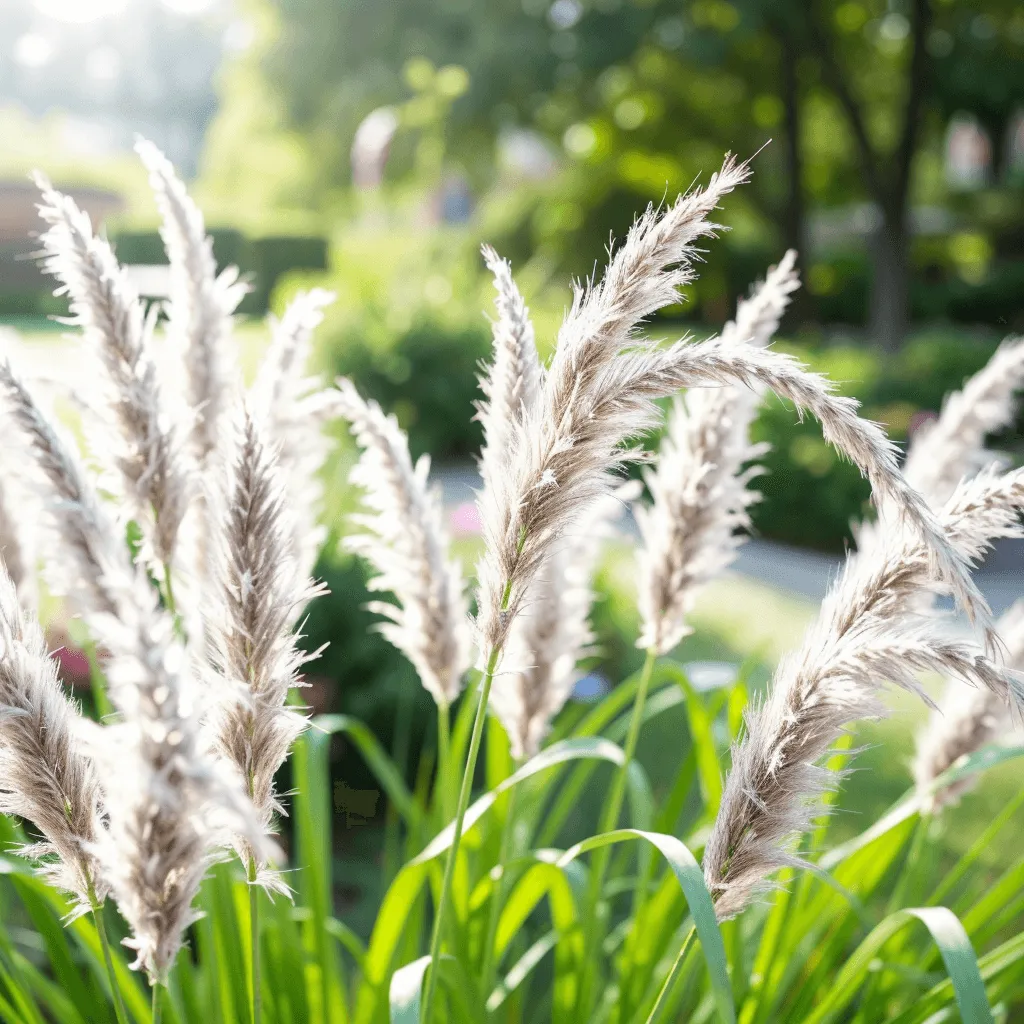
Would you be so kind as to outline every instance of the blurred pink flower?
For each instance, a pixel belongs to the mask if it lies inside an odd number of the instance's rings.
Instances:
[[[88,658],[81,649],[71,646],[62,646],[52,652],[51,656],[57,662],[61,678],[66,682],[72,685],[82,685],[90,679],[90,668]]]
[[[481,523],[476,503],[467,501],[456,506],[450,513],[449,521],[452,532],[456,535],[479,535],[481,531]]]

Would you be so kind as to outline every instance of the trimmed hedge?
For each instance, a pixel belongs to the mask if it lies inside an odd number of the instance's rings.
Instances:
[[[274,236],[248,239],[242,232],[228,227],[210,230],[218,266],[236,265],[249,280],[252,290],[246,296],[241,307],[242,312],[260,316],[267,312],[272,291],[283,274],[296,269],[323,271],[328,267],[328,243],[325,238],[313,236]],[[62,314],[67,312],[66,302],[53,296],[53,283],[39,268],[35,255],[39,244],[29,239],[22,242],[0,246],[0,315],[17,316]],[[110,236],[119,261],[126,264],[157,265],[168,260],[158,231],[122,231]]]

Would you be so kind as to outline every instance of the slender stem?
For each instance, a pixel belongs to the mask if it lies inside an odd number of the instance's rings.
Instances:
[[[151,1024],[160,1024],[162,1015],[162,1003],[159,996],[159,984],[155,982],[152,986],[151,1019]]]
[[[940,905],[958,884],[964,875],[984,851],[988,850],[1000,831],[1019,810],[1024,803],[1024,788],[1021,788],[999,814],[976,840],[971,847],[950,871],[928,901],[928,905]]]
[[[439,703],[437,708],[438,722],[438,756],[436,772],[435,797],[435,806],[441,814],[444,825],[452,820],[453,814],[451,784],[451,744],[450,705],[446,703]]]
[[[430,953],[431,963],[428,971],[422,1018],[423,1024],[431,1022],[437,975],[436,967],[439,961],[443,928],[465,816],[471,793],[474,773],[479,753],[490,691],[500,654],[500,647],[494,646],[490,652],[483,680],[477,698],[477,704],[466,764],[462,779],[454,824],[453,838],[446,859],[441,891],[435,917]]]
[[[637,748],[647,695],[657,655],[651,647],[646,654],[633,707],[625,745],[623,762],[613,777],[612,786],[599,823],[598,834],[610,831],[617,826],[625,796],[630,767]],[[597,965],[596,948],[599,940],[597,920],[600,897],[611,851],[606,847],[595,852],[586,895],[583,932],[585,939],[584,974],[580,991],[579,1020],[585,1019],[589,1005],[591,989]]]
[[[696,933],[695,924],[690,929],[673,964],[664,982],[653,1007],[647,1019],[647,1024],[653,1024],[662,1010],[675,983],[680,974],[686,958]]]
[[[99,663],[96,645],[92,638],[87,638],[82,645],[89,664],[90,687],[94,702],[97,716],[101,721],[114,713],[114,709],[107,694],[105,677]]]
[[[173,590],[172,577],[172,569],[169,562],[163,563],[164,577],[164,586],[167,609],[173,618],[177,617],[176,604]]]
[[[916,863],[926,842],[931,818],[922,815],[916,823],[903,864],[902,869],[889,899],[886,913],[890,914],[902,907],[908,895],[914,876]]]
[[[505,866],[509,856],[514,830],[518,787],[514,785],[508,795],[506,812],[503,824],[497,867],[497,877],[490,904],[483,954],[483,960],[480,973],[481,989],[484,999],[488,997],[492,984],[495,965],[494,947],[499,921],[500,911],[504,901],[507,880]]]
[[[88,895],[95,925],[100,942],[113,1000],[117,1024],[127,1024],[127,1017],[120,990],[115,975],[111,951],[102,912],[102,905],[97,898],[93,884],[89,880],[88,887]]]
[[[262,1011],[262,994],[261,990],[258,903],[259,888],[255,883],[257,872],[255,858],[250,854],[247,871],[249,894],[252,968],[252,981],[251,1008],[252,1024],[260,1024]]]

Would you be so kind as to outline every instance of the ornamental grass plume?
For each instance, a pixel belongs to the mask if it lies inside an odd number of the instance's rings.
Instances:
[[[126,556],[120,536],[106,509],[102,505],[70,441],[42,412],[8,360],[0,363],[0,390],[7,422],[15,428],[25,448],[27,476],[25,482],[35,490],[42,502],[43,524],[49,539],[41,548],[47,580],[52,592],[72,600],[77,610],[86,617],[117,615],[122,600],[114,585],[119,578],[117,567]]]
[[[231,352],[232,316],[247,289],[233,266],[218,274],[211,238],[206,235],[203,216],[175,172],[172,164],[153,143],[139,138],[135,148],[148,171],[162,220],[161,233],[170,262],[171,290],[168,333],[181,350],[185,361],[187,399],[192,411],[191,433],[193,452],[201,463],[218,450],[223,419],[230,407],[235,388],[236,364]]]
[[[107,887],[95,852],[104,830],[96,770],[80,739],[80,711],[66,696],[57,677],[56,664],[48,654],[39,624],[22,609],[13,580],[0,568],[0,812],[18,815],[31,822],[44,838],[21,852],[37,860],[47,881],[74,896],[78,914],[97,907],[106,895]]]
[[[768,447],[750,443],[749,427],[756,414],[760,398],[758,389],[734,387],[699,388],[673,400],[655,471],[645,470],[644,478],[653,500],[650,506],[637,505],[635,511],[642,541],[638,562],[639,576],[638,601],[643,626],[636,646],[665,654],[691,631],[686,621],[700,588],[732,563],[750,525],[748,507],[760,498],[748,485],[760,472],[753,463]],[[799,285],[795,251],[790,250],[748,299],[739,302],[736,317],[721,332],[724,344],[769,345],[793,293]]]
[[[170,615],[159,605],[155,589],[132,561],[117,529],[68,446],[6,363],[0,365],[0,385],[10,418],[22,436],[39,472],[44,505],[53,533],[49,556],[53,565],[64,568],[65,593],[110,653],[105,667],[113,703],[121,720],[93,732],[91,738],[108,828],[99,839],[96,855],[119,909],[133,933],[126,943],[138,953],[133,967],[145,969],[152,983],[164,982],[181,945],[184,930],[196,919],[192,901],[217,850],[229,841],[230,832],[246,834],[265,856],[271,856],[242,790],[224,772],[200,736],[201,707],[193,681],[186,676],[186,658]]]
[[[484,245],[481,250],[486,264],[492,273],[497,294],[495,303],[499,318],[492,323],[493,361],[479,380],[484,399],[478,404],[478,418],[482,425],[484,438],[480,461],[482,488],[480,500],[486,514],[499,492],[498,482],[511,457],[515,436],[514,426],[535,409],[542,387],[544,371],[537,352],[533,327],[526,304],[513,279],[509,262],[501,258],[492,247]]]
[[[298,669],[320,652],[309,655],[297,649],[297,636],[289,629],[296,610],[324,591],[307,580],[298,585],[293,546],[294,530],[288,514],[290,496],[274,454],[251,413],[244,406],[238,413],[221,492],[215,506],[220,529],[215,536],[215,589],[210,602],[207,635],[215,677],[210,683],[219,693],[210,725],[219,751],[237,772],[255,808],[259,828],[269,837],[275,814],[285,813],[274,787],[274,778],[287,756],[292,743],[308,725],[306,716],[286,704],[290,688],[299,684]],[[237,852],[249,868],[250,881],[287,894],[287,887],[244,833],[235,836]]]
[[[6,463],[11,456],[7,453],[0,457],[0,562],[17,589],[22,605],[29,609],[36,605],[37,593],[31,540],[12,510],[13,505],[24,500],[23,488],[11,486],[11,477]]]
[[[105,430],[94,448],[98,456],[113,463],[128,503],[126,513],[141,526],[144,544],[143,558],[166,577],[173,562],[178,533],[188,502],[187,476],[173,422],[164,408],[151,348],[154,319],[147,316],[136,290],[106,241],[93,235],[88,215],[69,197],[55,190],[39,175],[35,180],[42,193],[39,215],[50,227],[41,237],[46,271],[58,279],[68,296],[73,320],[100,358],[107,376]]]
[[[992,664],[971,642],[945,638],[935,627],[933,615],[920,613],[919,592],[937,587],[922,540],[903,525],[888,524],[871,550],[848,560],[843,573],[827,594],[818,617],[798,653],[781,663],[766,700],[746,713],[746,736],[735,749],[720,808],[704,854],[703,868],[720,920],[735,916],[771,885],[767,878],[780,867],[801,863],[793,847],[822,809],[818,795],[836,782],[836,775],[820,764],[834,741],[854,722],[886,713],[877,695],[889,684],[904,688],[934,706],[916,678],[921,671],[937,672],[989,691],[1006,707],[1024,708],[1024,689],[1016,676]],[[986,473],[960,486],[941,512],[940,522],[965,559],[974,562],[996,538],[1019,534],[1018,515],[1024,507],[1024,471],[1001,475]]]
[[[877,497],[891,500],[928,542],[938,573],[948,582],[961,605],[987,627],[988,610],[959,553],[951,547],[927,505],[903,479],[896,462],[894,446],[878,426],[857,416],[857,402],[834,394],[832,384],[785,355],[715,339],[697,344],[684,340],[664,349],[634,333],[635,325],[662,306],[678,300],[678,287],[693,279],[694,240],[714,233],[716,226],[707,220],[723,196],[748,178],[750,169],[729,157],[704,190],[694,189],[658,216],[652,208],[633,226],[623,247],[612,258],[602,282],[577,289],[535,410],[523,410],[520,422],[512,424],[511,460],[495,483],[495,496],[481,507],[485,549],[478,567],[478,628],[482,657],[492,657],[503,648],[511,625],[551,545],[596,497],[608,491],[612,472],[638,453],[622,446],[625,439],[640,434],[657,422],[655,400],[685,387],[735,383],[771,390],[819,418],[826,438],[851,459],[869,479]]]
[[[931,715],[927,724],[917,735],[914,774],[925,810],[933,812],[955,802],[975,784],[975,779],[964,779],[933,792],[934,781],[962,758],[978,751],[988,743],[1008,735],[1013,729],[1012,718],[1004,702],[993,692],[985,688],[965,689],[954,682],[949,682],[941,704]],[[1024,601],[1018,601],[996,622],[996,629],[1004,648],[1006,665],[1011,671],[1024,671]]]
[[[612,525],[632,490],[599,498],[580,520],[572,534],[561,538],[554,546],[531,585],[521,613],[510,630],[502,672],[496,675],[489,702],[509,736],[512,756],[519,762],[538,753],[552,721],[567,701],[579,677],[578,662],[591,653],[595,638],[588,620],[594,600],[593,575],[601,547],[612,532]]]
[[[593,598],[591,579],[606,521],[618,512],[619,502],[606,496],[595,503],[573,534],[556,543],[530,587],[521,616],[514,622],[509,637],[505,669],[495,680],[489,703],[507,731],[513,757],[520,760],[536,754],[552,719],[568,699],[577,678],[577,665],[594,640],[588,620]],[[487,245],[481,251],[494,277],[498,317],[492,325],[494,357],[480,383],[484,398],[478,407],[484,435],[480,461],[482,487],[479,499],[482,508],[490,509],[499,491],[499,481],[513,455],[514,426],[536,408],[544,378],[527,306],[512,277],[510,264]]]
[[[392,592],[399,603],[375,602],[369,608],[387,619],[376,627],[414,666],[425,689],[442,709],[448,707],[461,690],[463,676],[471,662],[471,647],[461,566],[451,558],[440,492],[428,485],[430,459],[423,455],[414,466],[410,458],[407,439],[394,417],[385,415],[376,402],[363,400],[350,380],[338,378],[339,413],[348,420],[362,454],[349,479],[362,488],[368,512],[352,518],[363,530],[345,539],[346,547],[366,559],[378,572],[368,585],[374,590]]]
[[[335,294],[315,288],[292,299],[281,319],[272,321],[271,341],[250,392],[250,404],[266,425],[267,436],[277,448],[277,462],[287,481],[291,510],[293,555],[299,584],[304,583],[312,572],[326,533],[319,521],[324,489],[319,476],[331,447],[331,439],[323,433],[325,424],[338,415],[336,390],[322,385],[320,379],[308,373],[314,330],[322,323],[325,308],[334,301]]]
[[[904,469],[908,481],[933,503],[944,503],[963,477],[972,475],[996,460],[996,456],[984,448],[987,436],[1012,422],[1016,409],[1016,393],[1024,384],[1024,336],[1005,340],[982,369],[967,381],[962,390],[953,392],[946,397],[938,420],[923,427],[915,436],[909,450]]]
[[[855,401],[835,395],[831,384],[786,355],[715,339],[695,344],[685,339],[664,349],[634,332],[639,322],[662,307],[679,300],[678,288],[694,279],[695,242],[716,233],[717,226],[709,219],[723,197],[749,178],[749,167],[728,156],[704,189],[695,188],[662,211],[648,210],[632,227],[623,246],[612,256],[602,281],[576,287],[573,304],[563,323],[536,405],[510,423],[509,457],[503,472],[494,476],[494,494],[480,503],[484,551],[478,564],[477,637],[485,672],[480,691],[480,709],[485,705],[512,626],[553,546],[594,502],[610,490],[614,472],[639,454],[623,445],[658,422],[655,400],[687,387],[740,383],[773,391],[820,419],[825,437],[852,460],[869,479],[878,500],[889,499],[924,540],[929,560],[970,615],[989,627],[988,610],[962,555],[950,544],[931,510],[900,474],[893,446],[879,426],[859,418]],[[469,791],[464,781],[473,775],[484,720],[477,710],[452,842],[448,853],[431,948],[434,961],[439,956],[443,921]],[[430,972],[424,1004],[426,1019],[431,1012],[437,977]],[[617,812],[625,776],[620,770],[609,806]],[[631,757],[632,736],[627,739],[626,762]]]

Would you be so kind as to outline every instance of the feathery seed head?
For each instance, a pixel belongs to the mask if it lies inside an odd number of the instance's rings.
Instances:
[[[491,478],[504,470],[510,455],[509,446],[513,438],[512,425],[520,421],[526,412],[534,410],[540,394],[544,373],[537,353],[533,328],[528,309],[512,277],[510,264],[488,246],[482,246],[484,261],[494,276],[498,318],[492,325],[494,354],[487,373],[480,379],[481,389],[485,397],[479,406],[479,417],[484,429],[484,445],[481,457],[481,468],[485,491]]]
[[[220,430],[234,390],[234,362],[230,349],[232,315],[247,290],[235,267],[228,268],[218,275],[211,240],[206,234],[203,215],[190,197],[169,160],[153,143],[139,138],[135,148],[148,171],[162,219],[161,234],[169,257],[172,283],[169,332],[182,350],[186,364],[188,401],[193,411],[192,438],[195,455],[202,462],[219,448]]]
[[[211,726],[217,748],[236,771],[253,801],[261,829],[269,835],[275,813],[284,813],[274,788],[274,778],[295,739],[307,726],[307,717],[286,705],[289,689],[299,683],[297,671],[311,657],[300,651],[290,627],[296,610],[322,591],[307,580],[298,585],[288,503],[276,457],[251,413],[244,406],[236,416],[235,439],[225,467],[223,492],[217,496],[216,581],[207,617],[211,661],[216,671],[210,685],[219,691]],[[261,884],[284,891],[279,878],[257,859]],[[236,837],[236,845],[244,861],[255,855],[245,834]]]
[[[134,933],[126,943],[138,953],[134,967],[145,969],[152,982],[164,982],[181,945],[184,931],[198,916],[192,905],[204,875],[218,852],[240,833],[265,859],[274,856],[237,777],[228,774],[203,739],[199,726],[205,710],[194,680],[187,673],[185,653],[174,636],[170,617],[157,606],[153,589],[136,588],[134,610],[120,607],[117,619],[98,629],[112,653],[106,668],[111,698],[124,721],[101,730],[94,738],[110,831],[98,851],[120,911]]]
[[[146,316],[138,294],[106,241],[93,235],[88,215],[69,197],[54,190],[41,176],[36,176],[43,200],[38,211],[49,227],[42,237],[45,270],[62,282],[62,290],[68,294],[74,323],[80,326],[102,362],[107,374],[105,428],[95,447],[98,456],[113,463],[129,503],[128,514],[142,526],[146,549],[142,554],[152,566],[169,565],[173,560],[178,531],[188,502],[187,478],[175,429],[163,408],[156,368],[149,352],[154,318]]]
[[[472,655],[461,567],[451,558],[440,493],[428,486],[429,460],[424,456],[413,467],[406,438],[393,416],[386,416],[376,402],[363,400],[349,380],[337,379],[341,415],[348,420],[362,454],[349,479],[362,488],[368,512],[354,519],[363,532],[346,538],[346,546],[369,561],[379,574],[371,582],[372,589],[394,593],[398,603],[376,602],[370,608],[388,619],[378,627],[382,634],[411,661],[425,687],[439,705],[448,705],[458,694]]]
[[[639,604],[643,626],[637,646],[667,653],[690,631],[686,620],[700,587],[729,566],[743,540],[741,531],[750,527],[748,508],[759,496],[747,486],[758,471],[748,465],[767,449],[749,443],[749,427],[757,409],[760,389],[733,387],[695,389],[674,401],[655,470],[644,473],[654,504],[635,509],[643,543],[639,553]],[[738,304],[737,317],[723,328],[722,344],[749,344],[763,349],[769,343],[799,281],[795,271],[796,253],[791,250],[749,297]]]
[[[229,779],[200,739],[198,695],[185,674],[185,657],[169,615],[159,606],[155,590],[131,559],[117,527],[111,520],[70,447],[42,413],[7,363],[0,364],[0,387],[9,413],[34,458],[54,535],[49,556],[54,566],[62,565],[67,597],[85,618],[93,634],[111,654],[106,668],[111,698],[123,721],[92,732],[92,757],[96,765],[108,830],[96,838],[95,854],[118,905],[133,933],[129,943],[138,955],[135,966],[144,968],[152,980],[164,980],[182,941],[182,932],[195,917],[192,904],[215,849],[229,842],[230,834],[242,833],[269,858],[262,830],[257,828],[254,811],[235,779]]]
[[[1024,687],[1016,676],[992,664],[971,643],[945,638],[919,610],[919,591],[935,585],[927,545],[903,522],[880,533],[881,541],[848,562],[827,597],[799,652],[781,663],[766,701],[748,712],[746,737],[735,749],[719,812],[704,854],[704,874],[721,919],[736,915],[769,886],[768,877],[781,865],[799,863],[793,848],[821,808],[816,797],[836,779],[819,763],[842,732],[855,721],[885,714],[878,696],[887,684],[899,686],[931,702],[916,679],[921,671],[939,672],[993,693],[1002,704],[1024,708]],[[1024,505],[1018,480],[1006,480],[987,474],[961,487],[943,510],[939,522],[966,561],[976,558],[994,536],[1004,536]]]
[[[552,721],[567,701],[578,678],[577,665],[589,652],[594,639],[588,619],[593,601],[592,576],[602,543],[610,534],[613,520],[621,513],[624,499],[636,489],[630,487],[626,494],[601,496],[579,521],[574,531],[555,543],[529,588],[523,609],[511,627],[502,672],[495,677],[489,702],[509,735],[512,756],[520,760],[536,755]]]
[[[77,898],[80,913],[89,910],[93,899],[102,900],[108,891],[95,855],[95,847],[104,830],[96,771],[79,738],[80,720],[78,708],[65,696],[37,622],[22,610],[12,579],[0,568],[0,812],[18,815],[33,823],[44,839],[24,852],[39,859],[43,873],[50,882]]]
[[[266,425],[267,435],[277,447],[277,461],[286,479],[292,510],[292,544],[298,583],[304,583],[313,569],[326,532],[316,519],[323,500],[323,484],[318,477],[331,447],[331,440],[322,432],[326,423],[339,415],[335,389],[324,386],[318,378],[308,375],[313,333],[322,321],[325,307],[334,302],[334,295],[320,288],[295,296],[280,321],[273,321],[271,342],[250,393],[250,404]]]
[[[640,320],[678,298],[678,288],[692,279],[697,239],[714,234],[716,226],[708,220],[723,196],[748,179],[749,169],[728,156],[721,170],[713,175],[706,189],[694,189],[660,214],[651,207],[634,225],[621,249],[614,254],[601,283],[576,288],[574,301],[560,331],[556,351],[534,407],[521,405],[518,418],[505,418],[504,466],[489,478],[480,507],[486,549],[478,567],[480,653],[503,647],[530,585],[552,545],[593,501],[610,490],[613,471],[635,455],[622,448],[623,441],[646,430],[655,420],[654,399],[678,389],[678,382],[667,390],[651,385],[646,374],[653,358],[652,344],[633,334]]]
[[[946,397],[939,418],[916,434],[908,452],[904,470],[907,480],[931,502],[940,503],[946,500],[963,477],[973,474],[996,458],[984,448],[985,437],[1011,423],[1016,409],[1016,393],[1024,384],[1024,337],[1006,339],[986,365],[966,383],[962,390],[953,392]]]

